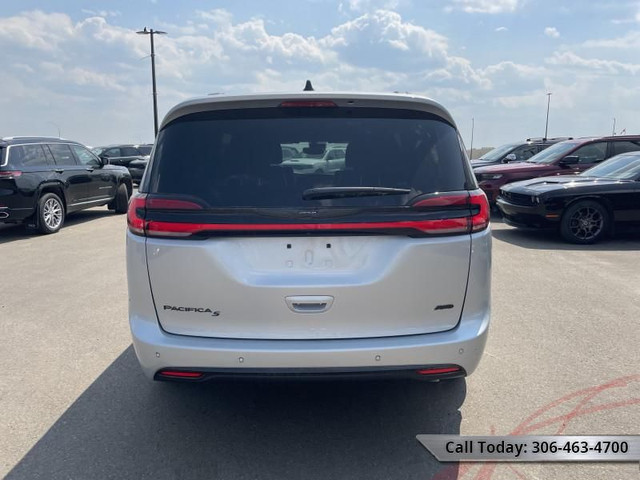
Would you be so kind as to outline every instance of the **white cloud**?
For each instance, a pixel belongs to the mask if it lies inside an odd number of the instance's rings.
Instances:
[[[399,7],[400,0],[346,0],[346,7],[350,10],[356,12],[362,12],[380,9],[393,10]],[[345,7],[345,3],[341,3],[339,6],[339,10],[344,11]]]
[[[90,15],[94,16],[109,17],[116,17],[121,15],[121,12],[116,10],[101,10],[97,11],[86,9],[81,9],[81,12]]]
[[[640,88],[636,87],[640,67],[631,54],[640,46],[640,32],[631,32],[618,38],[594,40],[552,53],[547,60],[527,55],[527,63],[521,63],[504,48],[497,63],[484,64],[466,54],[463,46],[444,35],[436,22],[409,20],[395,11],[374,9],[385,1],[349,3],[349,12],[337,17],[343,19],[315,35],[271,25],[267,17],[236,20],[229,11],[221,9],[194,12],[186,17],[154,21],[154,25],[170,33],[156,38],[159,114],[188,97],[216,92],[235,93],[287,90],[299,91],[309,77],[317,90],[404,91],[430,96],[446,105],[458,119],[484,116],[493,123],[493,138],[531,136],[530,119],[544,114],[547,90],[552,92],[553,121],[578,126],[557,134],[585,134],[614,108],[617,118],[635,118],[635,108],[640,102]],[[82,21],[72,21],[68,15],[36,11],[0,18],[0,48],[3,53],[3,90],[8,93],[0,97],[3,111],[20,111],[21,117],[12,115],[11,122],[0,116],[0,130],[9,134],[52,134],[50,121],[60,124],[63,135],[95,145],[119,141],[149,141],[151,133],[150,116],[151,94],[149,59],[149,39],[119,25],[122,19],[92,11]],[[522,2],[490,2],[459,0],[453,5],[462,11],[491,13],[512,12],[521,6]],[[507,31],[507,26],[495,28],[499,32]],[[624,125],[631,130],[634,119]]]
[[[388,47],[393,51],[410,51],[426,55],[430,58],[445,59],[448,46],[448,39],[434,31],[412,23],[404,22],[398,13],[386,10],[378,10],[372,13],[367,13],[355,19],[344,23],[332,29],[330,34],[321,40],[321,46],[339,50],[356,50],[359,54],[365,47],[375,56],[378,49]]]
[[[453,4],[449,8],[461,10],[468,13],[482,13],[493,14],[510,13],[516,11],[518,7],[522,4],[522,0],[453,0]]]
[[[636,49],[640,48],[640,31],[632,31],[621,37],[609,39],[588,40],[582,44],[583,47],[590,48],[600,48],[623,49]]]
[[[557,52],[551,57],[546,62],[552,65],[557,65],[573,67],[577,67],[594,72],[600,72],[610,74],[619,74],[624,73],[634,75],[640,73],[640,64],[631,64],[613,60],[593,59],[586,59],[577,55],[569,51],[561,53]]]
[[[554,38],[558,38],[560,37],[560,33],[558,31],[555,27],[546,27],[544,30],[544,34],[549,37]]]

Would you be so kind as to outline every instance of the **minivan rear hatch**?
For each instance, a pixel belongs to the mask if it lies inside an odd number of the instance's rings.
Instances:
[[[149,276],[159,322],[164,330],[172,334],[225,338],[270,339],[328,339],[378,337],[429,333],[450,330],[458,324],[464,302],[470,261],[471,231],[486,227],[488,211],[470,187],[474,186],[455,126],[442,116],[418,109],[339,106],[328,101],[263,107],[219,108],[177,116],[163,127],[157,139],[150,174],[130,207],[130,229],[146,236]],[[294,168],[289,160],[294,156],[310,168]],[[329,149],[343,152],[344,157],[323,154]]]

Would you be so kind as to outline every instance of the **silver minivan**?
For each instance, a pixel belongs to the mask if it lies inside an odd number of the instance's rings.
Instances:
[[[469,375],[477,366],[484,348],[490,317],[491,237],[487,199],[477,186],[452,115],[438,103],[422,97],[403,95],[304,92],[295,94],[210,97],[184,102],[173,108],[164,119],[138,194],[129,201],[127,255],[130,324],[136,353],[146,375],[157,380],[201,381],[223,376],[360,375],[388,375],[435,380]],[[301,155],[320,156],[337,145],[347,149],[340,167],[309,173],[294,169],[283,152],[293,145]]]

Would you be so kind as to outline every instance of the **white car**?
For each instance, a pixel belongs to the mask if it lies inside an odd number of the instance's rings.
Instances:
[[[490,321],[491,237],[487,199],[477,186],[455,124],[448,111],[434,101],[415,96],[399,95],[303,92],[287,94],[204,98],[185,102],[171,109],[162,123],[149,166],[128,213],[127,256],[130,325],[136,354],[147,377],[159,380],[201,381],[227,375],[389,375],[431,380],[465,376],[474,371],[482,355]],[[281,167],[284,145],[346,145],[344,165],[331,175],[306,175]]]
[[[293,158],[283,160],[280,165],[284,167],[291,167],[295,173],[306,174],[322,174],[333,173],[343,170],[345,166],[346,145],[332,146],[321,144],[322,152],[318,154],[302,153],[306,156],[297,156]]]

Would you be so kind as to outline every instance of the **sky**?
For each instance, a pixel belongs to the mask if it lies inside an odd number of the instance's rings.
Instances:
[[[474,149],[544,135],[547,102],[550,97],[548,136],[607,135],[614,131],[640,134],[640,1],[533,0],[128,0],[90,1],[0,0],[0,136],[31,135],[59,136],[94,145],[153,142],[153,118],[149,37],[134,33],[144,27],[168,32],[155,38],[159,118],[176,104],[189,98],[211,94],[300,91],[309,78],[317,91],[404,92],[427,96],[443,104],[452,114],[469,149],[473,124]]]

